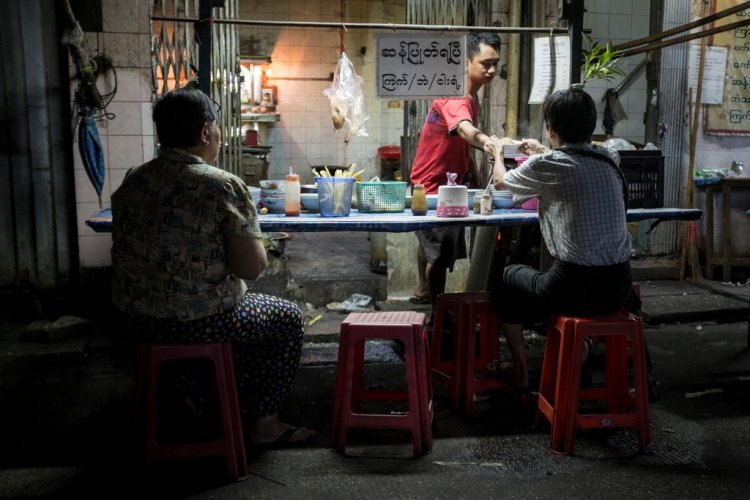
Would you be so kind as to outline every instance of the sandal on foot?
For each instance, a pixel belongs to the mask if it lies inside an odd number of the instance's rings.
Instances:
[[[308,445],[313,439],[315,435],[314,431],[308,438],[300,440],[290,441],[290,439],[296,431],[306,429],[302,427],[291,426],[275,440],[267,443],[252,443],[252,446],[261,450],[267,450],[289,448],[299,447]]]
[[[430,304],[432,300],[428,297],[423,297],[413,296],[408,299],[411,304],[422,305]]]

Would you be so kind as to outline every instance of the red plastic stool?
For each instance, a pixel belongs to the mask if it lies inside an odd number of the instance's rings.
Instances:
[[[139,344],[136,355],[135,386],[136,425],[145,442],[144,464],[146,479],[150,478],[155,461],[167,459],[180,459],[202,457],[222,456],[226,458],[229,480],[236,481],[247,478],[248,473],[239,406],[233,367],[231,345],[227,343],[197,344],[146,343]],[[157,404],[160,364],[164,362],[191,359],[209,359],[213,368],[213,380],[221,426],[221,436],[211,441],[168,443],[159,442],[157,432]]]
[[[341,325],[339,344],[337,376],[337,393],[332,420],[332,446],[336,451],[345,452],[348,430],[354,428],[384,429],[389,428],[407,429],[411,432],[414,454],[419,455],[432,449],[432,421],[433,415],[431,382],[428,355],[428,344],[425,326],[425,314],[406,311],[390,311],[371,313],[350,313]],[[404,347],[407,389],[403,391],[365,389],[363,373],[365,340],[374,339],[394,339],[402,342]],[[362,403],[368,401],[396,401],[408,403],[408,411],[401,413],[378,414],[370,413],[361,413]]]
[[[544,415],[551,425],[551,450],[564,454],[571,454],[573,449],[573,439],[576,429],[587,428],[631,427],[638,431],[640,449],[645,450],[651,445],[650,419],[648,405],[647,373],[643,324],[640,317],[622,311],[609,316],[581,317],[551,316],[545,348],[538,401],[538,416]],[[581,388],[580,383],[585,339],[590,336],[606,343],[606,386],[599,388]],[[580,406],[581,400],[607,400],[607,413],[581,413]],[[628,354],[633,359],[634,395],[630,389],[628,382]]]
[[[489,376],[487,365],[499,355],[499,331],[497,319],[492,308],[488,292],[442,293],[437,299],[430,354],[432,370],[436,381],[444,384],[449,388],[451,395],[451,406],[454,411],[459,411],[462,406],[465,413],[470,415],[473,410],[473,398],[475,393],[491,390],[507,388],[507,384],[498,378]],[[447,316],[451,316],[454,327],[453,336],[454,358],[449,360],[441,360],[442,331]],[[475,330],[479,324],[479,338]],[[475,351],[478,340],[479,353]]]

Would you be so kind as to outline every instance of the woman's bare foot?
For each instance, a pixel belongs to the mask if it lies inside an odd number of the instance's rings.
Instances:
[[[254,444],[265,445],[275,443],[289,445],[307,442],[315,436],[315,431],[302,427],[297,428],[290,425],[279,420],[277,414],[272,415],[257,417],[250,432],[249,439]]]

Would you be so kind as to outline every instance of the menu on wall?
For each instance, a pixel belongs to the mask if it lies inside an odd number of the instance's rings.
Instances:
[[[703,75],[701,89],[701,104],[721,104],[723,100],[727,55],[729,50],[725,47],[721,47],[705,46]],[[700,59],[700,44],[694,44],[690,46],[689,61],[688,88],[692,90],[692,98],[691,102],[697,102],[696,97]]]
[[[382,34],[377,36],[377,97],[408,99],[419,99],[441,97],[459,97],[466,95],[465,82],[466,63],[465,65],[466,41],[464,36],[415,35],[403,34],[398,35]]]
[[[532,87],[528,102],[530,104],[538,104],[543,103],[546,97],[554,91],[570,88],[570,39],[568,35],[551,37],[538,37],[534,39],[534,74]]]
[[[750,27],[746,26],[715,34],[710,41],[711,45],[726,47],[728,52],[727,56],[726,73],[724,80],[723,100],[721,104],[705,106],[705,133],[716,135],[750,135]],[[750,15],[750,8],[725,17],[716,21],[713,26],[720,26],[748,19]],[[715,0],[713,11],[718,12],[736,5],[736,0]]]

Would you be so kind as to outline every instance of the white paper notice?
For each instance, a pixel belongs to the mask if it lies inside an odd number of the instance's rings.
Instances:
[[[538,37],[534,39],[534,79],[528,103],[533,104],[543,103],[545,98],[552,92],[570,87],[570,40],[568,35],[554,36],[554,48],[550,48],[550,37]]]
[[[723,99],[724,91],[724,84],[728,51],[728,47],[710,46],[705,46],[703,77],[701,91],[701,104],[721,104]],[[699,68],[700,46],[695,44],[690,46],[689,61],[688,88],[692,90],[692,103],[696,102],[696,96]]]

